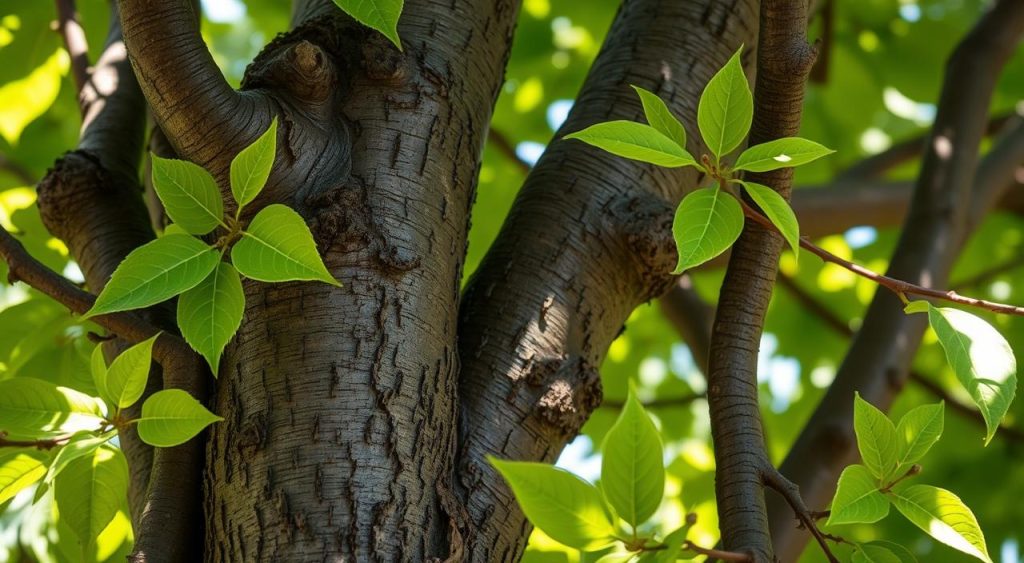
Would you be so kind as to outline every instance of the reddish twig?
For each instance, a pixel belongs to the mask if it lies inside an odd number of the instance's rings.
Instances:
[[[895,293],[902,301],[907,302],[906,295],[914,295],[932,298],[1004,314],[1024,316],[1024,307],[989,301],[960,295],[954,291],[928,288],[881,274],[835,255],[816,245],[805,237],[800,237],[800,246],[827,262],[838,265]],[[745,215],[759,224],[775,231],[779,232],[771,221],[740,198]]]
[[[818,528],[817,523],[821,513],[816,511],[810,511],[805,504],[800,494],[799,487],[784,476],[773,467],[764,472],[764,479],[765,485],[779,493],[793,510],[802,527],[806,528],[812,535],[818,543],[826,557],[832,563],[839,563],[839,559],[833,554],[826,540],[831,539],[835,541],[846,541],[833,535],[828,537]]]

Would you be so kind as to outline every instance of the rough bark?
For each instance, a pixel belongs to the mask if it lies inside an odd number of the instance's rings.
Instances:
[[[473,526],[468,558],[473,561],[515,561],[523,550],[530,527],[501,478],[487,462],[485,456],[552,462],[602,398],[597,368],[632,309],[666,290],[676,256],[670,230],[673,206],[698,182],[697,173],[657,167],[617,158],[577,142],[557,140],[564,134],[607,119],[642,119],[642,110],[630,83],[660,94],[695,133],[695,110],[703,86],[741,43],[753,43],[755,3],[747,0],[691,2],[632,0],[624,2],[568,119],[526,181],[494,245],[469,284],[462,302],[459,328],[461,429],[459,483]],[[690,134],[691,149],[697,152],[698,135]]]
[[[990,98],[1001,70],[1024,31],[1024,3],[1003,0],[986,13],[949,58],[936,120],[929,138],[908,216],[887,275],[932,287],[944,287],[955,258],[964,241],[972,214],[976,217],[982,207],[972,204],[972,196],[990,202],[993,195],[971,191],[979,144],[984,132]],[[903,315],[901,302],[884,289],[876,293],[858,333],[834,381],[781,467],[781,472],[799,485],[809,505],[822,507],[831,499],[840,470],[857,457],[852,426],[853,392],[885,410],[905,380],[911,360],[923,334],[925,323],[921,317]],[[791,516],[781,504],[772,507],[772,529],[780,558],[794,560],[807,541],[804,533],[793,528]]]
[[[305,2],[296,7],[296,29],[272,41],[249,68],[240,93],[227,89],[200,40],[192,13],[184,1],[130,2],[122,13],[128,47],[143,90],[177,154],[210,168],[225,190],[229,159],[277,117],[279,121],[278,158],[268,186],[253,210],[270,201],[288,202],[309,219],[329,269],[345,284],[341,289],[309,283],[245,284],[247,306],[242,328],[224,358],[213,409],[227,420],[213,427],[207,448],[208,464],[205,487],[207,560],[320,560],[337,558],[421,561],[457,553],[461,542],[451,522],[458,514],[450,492],[455,433],[456,313],[469,212],[483,139],[500,84],[516,15],[514,2],[406,2],[400,28],[404,53],[352,22],[329,3]]]
[[[721,289],[711,337],[708,373],[708,400],[716,464],[716,494],[722,543],[726,550],[748,553],[754,562],[774,561],[765,507],[764,489],[771,464],[767,456],[759,407],[757,383],[757,360],[765,314],[770,300],[783,240],[780,235],[752,222],[747,222],[741,235],[734,245]],[[754,89],[754,116],[748,143],[754,145],[797,134],[799,130],[805,83],[815,59],[815,52],[807,42],[805,32],[807,23],[806,4],[800,1],[764,0],[761,4],[759,41],[757,51],[757,77]],[[792,168],[751,175],[747,179],[772,187],[788,201],[792,182]]]

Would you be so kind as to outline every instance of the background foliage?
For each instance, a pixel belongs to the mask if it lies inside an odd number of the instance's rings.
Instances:
[[[925,130],[933,116],[946,56],[980,12],[983,0],[835,0],[833,33],[827,41],[828,77],[809,86],[801,134],[838,152],[797,170],[797,190],[824,185],[851,163]],[[493,240],[525,175],[525,167],[536,158],[566,115],[617,8],[614,0],[524,0],[515,43],[482,165],[466,270],[470,275]],[[659,426],[665,445],[668,501],[654,515],[667,528],[679,527],[687,511],[699,514],[691,538],[707,546],[715,543],[713,464],[705,401],[671,402],[703,392],[704,384],[689,352],[653,303],[635,311],[601,369],[606,400],[559,463],[592,480],[600,477],[599,454],[595,451],[617,417],[631,378]],[[33,255],[75,279],[81,279],[63,244],[46,233],[35,208],[33,185],[59,155],[75,146],[79,120],[67,59],[57,34],[49,30],[54,14],[52,2],[0,0],[0,161],[0,224],[17,232]],[[773,461],[780,461],[832,378],[848,342],[783,288],[778,288],[769,311],[759,370],[768,446]],[[1000,432],[988,448],[981,447],[984,428],[948,409],[943,436],[924,461],[928,482],[953,490],[977,513],[995,560],[1018,562],[1024,517],[1024,471],[1019,470],[1024,449],[1021,433]],[[60,306],[21,285],[0,287],[0,380],[28,375],[95,394],[88,366],[93,344],[80,336],[97,327],[79,323]],[[219,65],[236,86],[249,59],[288,22],[288,4],[277,0],[206,0],[204,34]],[[0,560],[75,561],[78,547],[68,545],[68,523],[51,510],[28,509],[31,491],[0,504]],[[875,288],[871,283],[803,253],[798,262],[787,251],[780,265],[806,291],[855,328]],[[1003,262],[1022,262],[1024,223],[1019,216],[995,212],[975,234],[953,271],[953,285]],[[908,546],[922,561],[961,561],[962,555],[932,542],[908,522],[892,515],[879,526],[848,526],[841,533],[865,542],[884,530],[884,539]],[[818,241],[822,247],[883,271],[897,232],[860,227]],[[933,333],[929,333],[915,361],[916,369],[966,401]],[[1024,267],[1005,271],[970,290],[974,296],[1023,303]],[[96,560],[123,560],[131,541],[125,506],[96,542]],[[1019,53],[1008,65],[993,103],[994,114],[1012,109],[1024,91],[1024,54]],[[106,0],[79,0],[78,5],[94,61],[107,30]],[[525,560],[539,562],[577,561],[579,556],[536,532]],[[933,395],[911,381],[890,413],[894,420],[917,405],[937,402]],[[988,316],[1021,358],[1024,347],[1024,321],[1018,318]],[[694,275],[698,291],[713,303],[723,271],[708,268]],[[913,179],[919,162],[912,161],[891,172],[891,179]],[[1024,429],[1024,408],[1018,400],[1007,417],[1008,424]],[[818,561],[820,551],[808,548],[804,561]],[[812,38],[822,34],[819,17],[812,24]]]

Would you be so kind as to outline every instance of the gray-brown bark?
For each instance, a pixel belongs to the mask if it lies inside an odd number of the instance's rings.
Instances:
[[[708,372],[708,400],[716,464],[716,493],[722,542],[726,550],[748,553],[757,563],[774,561],[765,507],[764,488],[771,465],[766,452],[758,400],[757,361],[764,320],[771,296],[779,258],[784,241],[779,234],[749,220],[733,248],[721,289],[711,336]],[[799,130],[805,82],[815,60],[815,53],[806,40],[806,3],[788,0],[763,0],[760,9],[760,31],[757,52],[757,77],[754,90],[754,114],[748,143],[754,145],[797,134]],[[782,170],[748,175],[748,180],[769,186],[789,200],[793,169]]]
[[[908,216],[888,271],[889,276],[933,287],[944,287],[956,256],[968,232],[967,225],[981,214],[984,206],[972,205],[972,197],[990,204],[1000,186],[984,186],[980,193],[971,190],[979,143],[984,133],[989,101],[1002,66],[1013,51],[1024,29],[1024,4],[1011,0],[998,1],[954,51],[947,64],[945,81],[934,126],[925,148],[925,154]],[[886,410],[903,382],[926,325],[921,317],[904,315],[899,299],[882,289],[872,301],[859,331],[830,388],[781,467],[782,472],[799,485],[809,505],[821,507],[831,499],[841,468],[855,460],[856,452],[852,424],[853,392]],[[779,556],[787,560],[797,557],[807,540],[803,533],[794,529],[786,508],[779,503],[772,508],[771,521]]]
[[[557,140],[560,136],[606,119],[641,119],[642,110],[630,83],[656,91],[694,132],[696,107],[704,85],[740,44],[754,42],[755,2],[746,0],[681,3],[673,0],[629,0],[622,5],[603,47],[565,124],[527,179],[498,238],[467,288],[462,304],[459,329],[461,429],[459,483],[474,528],[468,559],[475,561],[513,561],[522,553],[529,526],[503,481],[485,459],[486,454],[517,460],[553,461],[566,443],[573,438],[602,396],[597,368],[632,309],[667,289],[676,253],[669,235],[674,206],[699,179],[694,172],[660,168],[614,157],[578,142]],[[690,135],[691,150],[698,152],[697,135]]]

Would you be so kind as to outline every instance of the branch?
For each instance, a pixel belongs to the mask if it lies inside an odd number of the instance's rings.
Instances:
[[[749,563],[755,560],[749,554],[743,553],[733,552],[710,548],[704,548],[699,546],[688,540],[682,545],[682,550],[687,551],[691,551],[698,554],[707,556],[709,560],[716,559],[724,561],[728,561],[745,563]]]
[[[26,447],[35,448],[41,450],[49,450],[63,445],[72,438],[72,435],[65,435],[47,439],[25,440],[11,440],[6,438],[8,432],[0,431],[0,447]]]
[[[844,338],[852,338],[855,334],[853,329],[823,303],[815,298],[797,284],[790,276],[780,275],[778,281],[780,286],[784,287],[798,303],[817,317],[828,327]],[[909,373],[909,380],[922,387],[936,397],[946,402],[954,411],[984,428],[986,423],[981,413],[977,410],[955,398],[944,389],[919,372],[912,369]],[[1001,427],[1000,436],[1015,441],[1024,441],[1024,432],[1004,423]]]
[[[985,186],[980,193],[972,190],[974,174],[984,172],[978,165],[978,147],[985,133],[989,104],[998,77],[1024,30],[1024,2],[1001,0],[985,13],[949,59],[936,119],[928,141],[907,219],[886,276],[927,286],[942,286],[975,218],[979,219],[1002,187]],[[899,299],[887,291],[877,293],[833,383],[781,466],[781,472],[800,487],[805,499],[812,505],[825,504],[832,497],[840,470],[856,459],[855,439],[851,423],[854,391],[885,411],[904,380],[926,325],[922,317],[904,315]],[[808,537],[788,527],[784,507],[774,503],[771,509],[773,540],[778,556],[785,561],[797,558]]]
[[[716,466],[715,484],[722,544],[726,550],[749,552],[757,563],[775,561],[767,519],[764,491],[766,473],[773,468],[766,449],[758,395],[757,374],[758,352],[783,242],[778,233],[754,221],[747,221],[741,234],[733,246],[720,292],[711,338],[708,378],[709,411]],[[761,4],[753,121],[749,138],[750,146],[799,133],[805,84],[816,57],[816,51],[806,41],[807,3],[788,0],[763,0]],[[788,201],[790,195],[793,173],[792,168],[750,175],[751,180],[771,187]]]
[[[532,169],[532,165],[518,156],[515,147],[505,134],[492,126],[488,132],[487,141],[499,152],[509,159],[521,172],[528,173]]]
[[[952,290],[937,290],[879,274],[870,269],[842,258],[816,245],[805,237],[800,237],[800,246],[813,253],[824,261],[838,265],[857,275],[868,279],[892,292],[906,304],[906,294],[937,299],[1003,314],[1024,316],[1024,307],[989,301],[960,295]],[[771,221],[744,201],[740,200],[746,217],[775,232],[779,232]]]
[[[662,314],[675,328],[689,348],[698,368],[703,374],[707,375],[712,323],[714,319],[714,309],[700,297],[694,289],[689,275],[682,275],[668,292],[658,300]]]
[[[13,283],[19,281],[23,282],[65,306],[76,315],[84,314],[94,303],[96,298],[59,274],[51,270],[31,256],[20,242],[4,228],[0,226],[0,255],[9,267],[9,281]],[[121,312],[97,316],[90,319],[118,336],[133,343],[138,343],[160,333],[160,337],[154,345],[154,356],[160,363],[173,362],[176,356],[191,356],[195,354],[182,339],[159,329],[132,313]]]
[[[72,74],[76,85],[76,89],[79,94],[84,90],[90,76],[88,50],[88,46],[84,30],[77,19],[75,0],[55,0],[57,13],[57,31],[61,34],[66,48],[70,57]],[[83,117],[85,113],[85,106],[79,97],[79,107]]]
[[[459,311],[460,401],[461,411],[458,477],[459,491],[476,529],[467,546],[469,560],[514,560],[523,549],[528,525],[506,484],[486,460],[487,454],[515,460],[553,461],[601,401],[600,377],[597,368],[634,307],[664,293],[673,280],[668,274],[675,262],[675,248],[670,236],[673,211],[687,190],[696,186],[700,177],[692,170],[661,168],[633,161],[610,159],[600,150],[561,136],[607,119],[642,119],[642,107],[628,83],[657,92],[694,132],[697,103],[704,85],[740,44],[755,41],[756,0],[712,0],[696,3],[667,0],[627,0],[622,6],[565,124],[528,176],[498,237],[466,289]],[[690,150],[698,150],[698,140],[691,140]]]
[[[706,398],[706,393],[694,393],[694,394],[677,397],[659,398],[644,402],[643,406],[648,409],[667,408],[675,408],[689,405],[698,400]],[[621,400],[603,400],[600,406],[602,408],[621,409],[625,407],[625,402]]]
[[[37,181],[30,171],[16,162],[11,160],[3,154],[0,154],[0,170],[4,170],[12,175],[25,185],[34,185]]]
[[[139,83],[161,127],[167,134],[181,156],[204,166],[225,160],[224,150],[226,146],[232,146],[247,124],[239,121],[239,116],[251,116],[255,108],[255,99],[243,97],[230,86],[217,67],[200,34],[198,15],[188,0],[120,0],[120,15],[126,46]]]
[[[780,494],[793,511],[802,528],[808,530],[812,534],[830,563],[839,563],[839,559],[833,554],[826,540],[825,534],[818,528],[817,523],[819,512],[810,511],[801,497],[799,487],[787,479],[773,468],[765,472],[764,479],[766,485]]]

